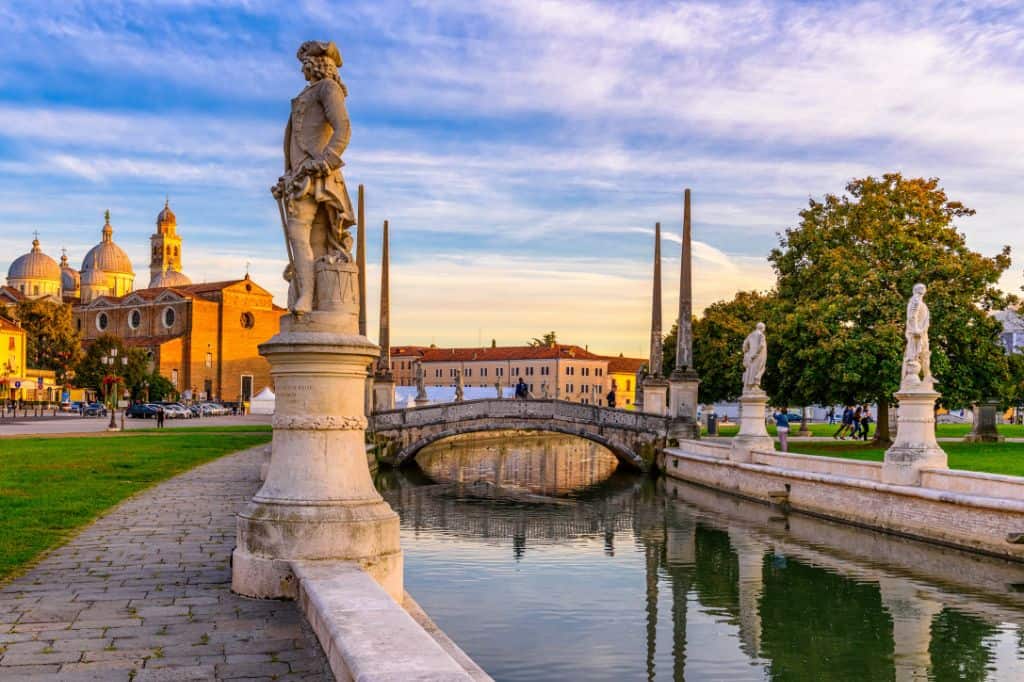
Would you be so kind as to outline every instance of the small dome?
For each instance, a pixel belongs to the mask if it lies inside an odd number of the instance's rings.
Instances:
[[[169,200],[165,200],[165,206],[157,216],[156,223],[158,228],[176,225],[176,217],[172,210],[169,207]]]
[[[61,279],[61,270],[56,261],[41,251],[39,240],[35,238],[32,243],[32,248],[30,252],[23,255],[13,261],[8,270],[8,280],[15,279],[37,279],[57,281]]]
[[[110,221],[109,210],[105,215],[106,220],[102,233],[102,241],[88,252],[83,261],[81,270],[83,274],[87,271],[97,270],[112,274],[123,274],[134,275],[130,259],[123,249],[114,243],[112,236],[113,231]]]
[[[192,284],[191,280],[182,272],[171,270],[167,270],[159,273],[152,278],[149,285],[150,288],[167,287],[186,286]]]
[[[69,265],[67,255],[63,253],[60,260],[61,276],[61,288],[67,293],[74,293],[79,289],[80,281],[80,273]]]

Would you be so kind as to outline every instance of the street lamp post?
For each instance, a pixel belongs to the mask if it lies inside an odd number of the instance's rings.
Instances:
[[[118,430],[116,419],[116,401],[119,387],[120,379],[116,374],[119,367],[124,368],[127,364],[127,358],[124,356],[118,357],[118,349],[115,347],[110,349],[109,354],[101,358],[102,363],[110,368],[110,374],[104,379],[104,383],[106,390],[106,400],[110,409],[110,422],[107,430],[114,431]]]

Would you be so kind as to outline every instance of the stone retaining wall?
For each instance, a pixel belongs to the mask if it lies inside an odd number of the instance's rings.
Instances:
[[[729,445],[685,442],[678,448],[665,449],[658,462],[667,475],[791,509],[868,527],[1017,560],[1024,561],[1024,544],[1016,544],[1015,537],[1024,533],[1024,479],[950,470],[924,470],[922,486],[904,486],[879,483],[881,463],[755,450],[750,463],[727,460]]]

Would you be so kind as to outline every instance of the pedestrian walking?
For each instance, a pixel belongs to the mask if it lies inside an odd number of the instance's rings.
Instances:
[[[609,392],[606,397],[607,406],[611,408],[616,408],[616,392],[614,386]]]
[[[852,428],[853,414],[853,410],[852,406],[848,405],[844,408],[842,415],[840,428],[832,435],[834,439],[846,440],[846,433]]]
[[[521,376],[515,386],[515,398],[524,400],[528,398],[529,393],[528,386]]]
[[[827,413],[828,423],[830,425],[834,425],[836,420],[835,417],[835,406],[830,406]]]
[[[853,430],[851,435],[852,439],[856,440],[860,437],[861,427],[862,410],[861,406],[857,406],[854,411],[852,420]]]
[[[864,441],[868,441],[869,431],[869,425],[872,420],[869,405],[865,404],[862,408],[861,415],[861,434]]]
[[[774,418],[781,451],[788,451],[788,444],[789,422],[788,415],[786,409],[776,409],[773,415]]]
[[[158,430],[164,428],[164,423],[165,415],[163,406],[158,406],[156,414],[157,426]]]

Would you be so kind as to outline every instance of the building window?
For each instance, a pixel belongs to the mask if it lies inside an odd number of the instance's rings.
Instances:
[[[33,289],[34,293],[34,295],[38,296],[40,293],[40,289],[39,285],[34,285]]]
[[[76,329],[77,331],[81,331],[82,327],[82,322],[81,318],[76,318],[75,322],[76,324]]]
[[[571,376],[575,374],[575,367],[571,366],[567,366],[566,369],[566,374]]]
[[[167,328],[173,327],[175,320],[175,311],[169,307],[164,309],[162,317],[163,325]]]
[[[435,378],[439,378],[443,376],[443,370],[441,369],[435,369]]]
[[[534,371],[535,367],[529,366],[525,368],[525,374],[528,376],[532,376],[534,375]]]
[[[546,376],[550,374],[550,367],[546,366],[542,366],[541,369],[540,373],[542,376]]]
[[[502,377],[504,374],[504,368],[500,367],[496,368],[496,374],[494,374],[498,377]]]
[[[252,329],[255,324],[255,320],[254,315],[250,312],[245,312],[241,314],[240,321],[242,327],[246,329]]]
[[[480,371],[480,376],[482,377],[486,377],[487,375],[487,368],[481,368]]]
[[[213,364],[213,353],[208,351],[206,354],[205,365],[208,368],[212,368]]]
[[[129,315],[128,323],[130,328],[134,330],[138,329],[141,324],[141,314],[139,310],[132,310]]]
[[[596,375],[599,376],[603,376],[604,374],[604,369],[602,368],[597,368],[596,371]]]
[[[451,377],[455,377],[456,375],[456,369],[454,368],[450,368],[449,372],[449,376]]]
[[[566,383],[566,392],[568,393],[572,393],[573,391],[573,385],[572,383],[568,383],[567,385]]]
[[[178,387],[178,369],[171,369],[171,382],[173,386]]]
[[[467,377],[472,377],[472,369],[470,368],[466,368],[465,371],[464,376]]]
[[[520,376],[520,368],[518,367],[513,367],[512,370],[512,376]]]
[[[99,331],[104,331],[108,328],[109,324],[109,319],[106,313],[100,313],[96,319],[96,326]]]

